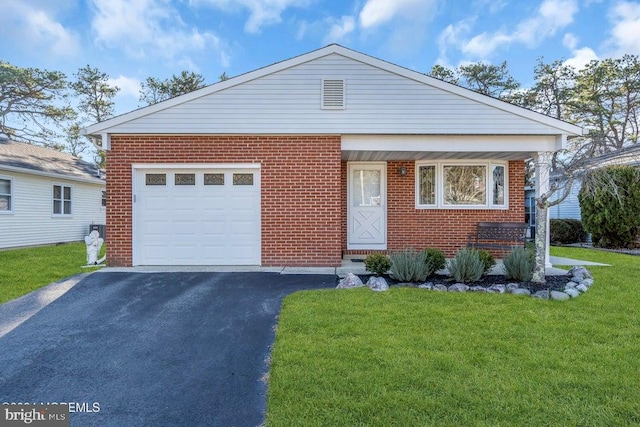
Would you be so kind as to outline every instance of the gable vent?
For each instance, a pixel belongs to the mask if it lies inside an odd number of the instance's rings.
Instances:
[[[345,109],[345,80],[341,79],[322,79],[322,109]]]

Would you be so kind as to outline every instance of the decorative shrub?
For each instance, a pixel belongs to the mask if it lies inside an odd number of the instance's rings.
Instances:
[[[592,234],[592,239],[595,246],[608,248],[633,247],[640,230],[640,169],[628,166],[618,166],[599,169],[588,173],[583,179],[583,184],[578,197],[580,203],[583,224],[586,230]]]
[[[479,256],[484,266],[483,276],[484,275],[486,275],[492,268],[496,263],[495,259],[492,254],[488,251],[483,249],[479,249],[481,250],[477,250]]]
[[[558,244],[568,244],[582,242],[586,240],[587,234],[580,220],[574,219],[550,219],[550,242]]]
[[[429,267],[429,272],[428,276],[430,276],[438,270],[445,268],[446,259],[443,251],[435,248],[428,248],[424,250],[426,257],[426,262]]]
[[[427,262],[427,256],[425,251],[416,251],[413,249],[406,249],[399,252],[393,252],[390,254],[391,264],[391,277],[401,282],[422,282],[430,275],[429,265]]]
[[[479,251],[468,248],[464,248],[456,253],[455,257],[447,262],[447,267],[451,276],[458,282],[465,283],[479,281],[485,270],[485,263],[480,259]]]
[[[504,270],[506,278],[510,280],[521,281],[531,281],[534,264],[534,261],[531,255],[531,251],[526,250],[521,247],[515,247],[503,260]]]
[[[364,261],[366,271],[372,272],[374,274],[378,276],[385,274],[391,267],[391,261],[387,255],[382,253],[372,253],[367,255]]]

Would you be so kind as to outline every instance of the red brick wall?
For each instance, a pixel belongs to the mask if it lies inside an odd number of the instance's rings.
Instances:
[[[132,163],[261,163],[262,200],[262,266],[340,266],[341,254],[340,234],[341,226],[340,205],[341,201],[340,136],[259,136],[112,135],[111,148],[107,155],[107,220],[109,231],[108,263],[113,266],[130,266],[132,262]]]
[[[509,191],[509,210],[435,209],[415,209],[415,163],[410,161],[388,161],[387,166],[387,222],[388,250],[394,250],[412,247],[416,249],[431,247],[442,249],[447,256],[453,256],[455,252],[466,245],[468,234],[473,232],[477,223],[484,221],[507,221],[524,222],[524,161],[510,161],[508,169]],[[347,180],[347,162],[342,162],[341,174],[342,188],[342,246],[346,253],[366,253],[370,251],[347,251],[347,202],[346,198]],[[407,175],[403,178],[396,172],[401,165],[407,167]]]

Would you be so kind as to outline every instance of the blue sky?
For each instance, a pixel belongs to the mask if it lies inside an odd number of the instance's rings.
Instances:
[[[496,64],[506,60],[514,77],[525,86],[531,84],[536,59],[543,55],[546,61],[562,59],[579,68],[589,60],[640,53],[640,1],[604,0],[304,0],[0,0],[2,23],[0,27],[0,59],[22,67],[35,67],[62,71],[71,76],[78,68],[89,64],[107,73],[122,90],[116,100],[116,114],[124,113],[138,106],[139,83],[149,76],[166,78],[183,70],[190,70],[204,74],[207,83],[215,83],[223,72],[234,76],[334,43],[422,72],[428,72],[436,63],[452,67],[469,62],[484,61]]]

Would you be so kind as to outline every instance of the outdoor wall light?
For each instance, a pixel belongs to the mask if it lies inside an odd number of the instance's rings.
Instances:
[[[407,174],[407,168],[404,166],[400,166],[398,170],[398,174],[403,177],[405,177]]]

